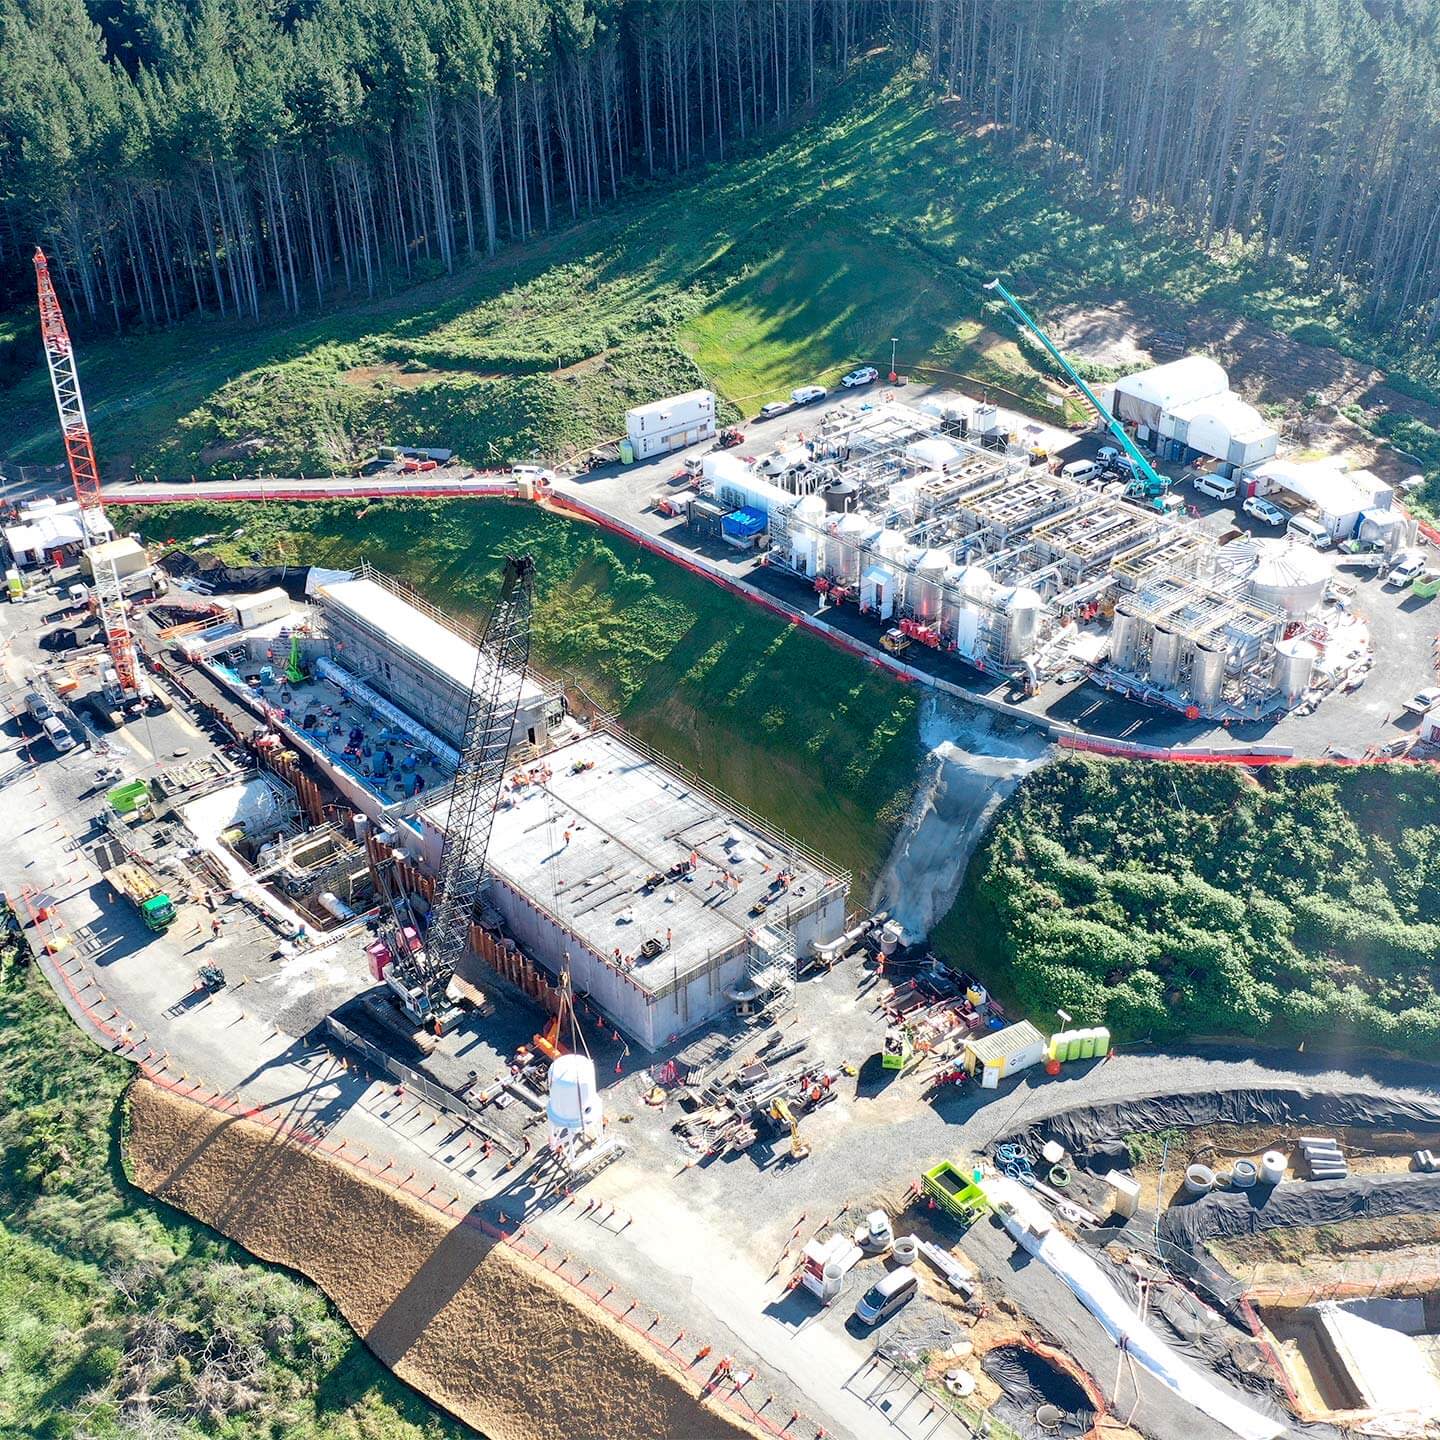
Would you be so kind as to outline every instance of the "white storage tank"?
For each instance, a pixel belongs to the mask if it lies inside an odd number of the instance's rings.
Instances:
[[[925,552],[917,559],[908,603],[912,615],[923,623],[928,624],[940,620],[943,589],[946,573],[950,566],[949,556],[941,549],[932,549]]]
[[[1256,562],[1249,581],[1250,595],[1260,602],[1274,606],[1288,617],[1302,616],[1316,609],[1322,603],[1331,566],[1323,555],[1310,546],[1275,540],[1258,541]]]
[[[861,512],[852,511],[841,517],[826,545],[826,568],[837,582],[852,589],[858,585],[862,564],[862,553],[879,530],[873,520]]]
[[[792,510],[788,536],[790,565],[801,574],[811,577],[819,571],[824,553],[824,536],[821,529],[827,514],[825,503],[819,496],[811,495],[800,500]]]
[[[961,457],[962,450],[950,441],[937,436],[931,436],[913,442],[905,448],[905,457],[912,467],[942,470],[948,464]]]
[[[593,1139],[599,1137],[603,1128],[603,1114],[593,1061],[585,1055],[565,1054],[553,1061],[549,1070],[549,1092],[547,1111],[552,1141],[584,1135]]]
[[[1195,648],[1191,688],[1191,702],[1203,709],[1216,705],[1220,700],[1225,670],[1226,652],[1214,645],[1203,645]]]
[[[1277,642],[1273,679],[1274,688],[1282,694],[1288,703],[1296,703],[1309,687],[1319,652],[1315,644],[1298,636]]]
[[[1037,642],[1041,617],[1045,609],[1045,601],[1035,590],[1024,586],[1015,586],[1002,591],[997,598],[998,607],[1006,617],[1006,661],[1011,662],[1023,660],[1033,653]]]
[[[1180,639],[1176,633],[1157,626],[1153,633],[1148,677],[1150,682],[1158,688],[1168,688],[1173,685],[1178,667]]]
[[[1140,624],[1134,615],[1117,607],[1113,619],[1110,640],[1110,658],[1113,665],[1120,669],[1128,669],[1132,663]]]

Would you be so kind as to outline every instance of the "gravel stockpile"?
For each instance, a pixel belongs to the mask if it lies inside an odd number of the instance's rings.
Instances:
[[[628,1331],[537,1265],[466,1224],[458,1224],[314,1151],[291,1145],[263,1125],[230,1119],[142,1080],[132,1088],[128,1157],[136,1184],[227,1234],[261,1258],[294,1268],[318,1283],[379,1358],[399,1376],[492,1440],[681,1436],[696,1440],[753,1433],[700,1401],[686,1381],[665,1367]]]

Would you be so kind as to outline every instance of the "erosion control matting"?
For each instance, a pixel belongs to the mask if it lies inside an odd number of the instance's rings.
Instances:
[[[255,1122],[234,1119],[140,1079],[131,1090],[127,1153],[136,1183],[239,1242],[259,1257],[294,1268],[319,1284],[369,1346],[397,1375],[492,1440],[547,1440],[599,1436],[612,1440],[662,1436],[717,1440],[754,1433],[699,1400],[689,1385],[611,1317],[544,1269],[467,1223],[457,1222]]]

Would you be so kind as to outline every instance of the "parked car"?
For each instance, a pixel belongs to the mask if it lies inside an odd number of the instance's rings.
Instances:
[[[829,393],[826,387],[816,384],[798,387],[791,392],[791,401],[796,406],[802,406],[814,403],[824,399]]]
[[[1101,468],[1096,461],[1089,459],[1082,459],[1069,462],[1062,467],[1061,476],[1066,479],[1076,482],[1084,482],[1098,474]]]
[[[908,1266],[902,1266],[885,1275],[860,1298],[855,1307],[855,1315],[864,1325],[873,1326],[889,1318],[913,1298],[918,1289],[918,1280],[914,1270]]]
[[[1287,525],[1291,517],[1284,510],[1270,501],[1258,496],[1250,496],[1243,501],[1242,509],[1245,514],[1264,524],[1277,527]]]
[[[1440,687],[1425,687],[1420,690],[1405,703],[1404,709],[1409,712],[1424,716],[1440,704]]]
[[[774,418],[791,410],[796,402],[792,400],[769,402],[762,406],[758,414],[757,418],[762,420]]]
[[[1192,488],[1198,492],[1226,502],[1234,498],[1238,488],[1234,479],[1211,474],[1197,474],[1192,481]]]
[[[37,690],[31,690],[25,694],[24,699],[25,708],[32,719],[39,725],[43,727],[46,721],[56,715],[55,709],[47,699]]]
[[[1410,584],[1424,572],[1425,560],[1423,554],[1416,552],[1405,552],[1385,576],[1385,585],[1394,588],[1404,588]]]
[[[872,366],[864,366],[851,371],[842,378],[841,385],[847,388],[853,388],[869,384],[878,379],[879,373],[877,368]]]
[[[1104,446],[1099,449],[1097,453],[1098,459],[1102,462],[1111,462],[1119,458],[1121,453],[1117,447],[1109,446]]]
[[[76,741],[68,727],[58,715],[52,714],[43,721],[43,731],[58,753],[65,754],[76,748]]]

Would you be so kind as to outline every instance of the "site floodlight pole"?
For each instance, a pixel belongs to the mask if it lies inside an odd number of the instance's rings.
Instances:
[[[891,337],[892,353],[889,374],[889,380],[892,384],[896,382],[898,375],[896,364],[898,337]]]
[[[995,278],[984,284],[983,288],[997,293],[1013,310],[1021,322],[1036,338],[1081,392],[1156,494],[1164,493],[1170,482],[1154,470],[1133,442],[1124,428],[1061,352],[1009,291]]]
[[[101,499],[101,482],[68,329],[43,250],[37,247],[34,257],[41,331],[75,497],[78,505],[82,547],[87,549],[108,530]],[[126,616],[118,573],[113,563],[92,563],[93,579],[102,623],[121,695],[128,699],[139,692],[136,652]]]

